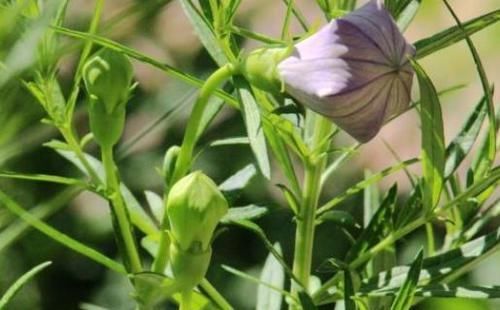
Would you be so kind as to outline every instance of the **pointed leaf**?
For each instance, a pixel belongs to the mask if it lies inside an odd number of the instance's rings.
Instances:
[[[487,103],[484,97],[475,108],[473,112],[468,118],[459,133],[448,146],[446,150],[445,178],[450,177],[470,151],[479,134],[481,128],[486,115],[487,115]]]
[[[442,115],[440,103],[436,90],[432,82],[423,69],[417,62],[411,61],[419,82],[420,89],[421,107],[420,111],[422,139],[422,159],[424,186],[423,197],[425,208],[429,210],[433,209],[439,202],[443,185],[445,153],[444,140],[444,133]]]
[[[52,263],[49,261],[37,265],[24,274],[13,283],[7,290],[3,295],[0,300],[0,309],[4,309],[9,301],[13,298],[20,289],[33,277],[47,267]]]
[[[405,281],[399,290],[393,303],[390,310],[409,310],[413,302],[413,298],[415,293],[416,288],[418,284],[420,273],[422,267],[423,255],[423,250],[421,249],[417,255],[416,259],[415,259],[410,268]]]
[[[248,185],[251,180],[256,174],[256,169],[253,164],[249,164],[235,173],[235,174],[231,176],[218,186],[220,190],[226,192],[238,191],[244,189]]]
[[[464,39],[467,35],[471,35],[495,23],[500,20],[500,9],[499,9],[470,20],[463,23],[463,28],[465,32],[460,29],[460,27],[456,26],[447,29],[429,37],[418,41],[414,44],[417,51],[415,58],[419,59],[424,57],[449,46]]]
[[[259,107],[253,95],[249,84],[242,78],[235,77],[234,81],[239,95],[242,108],[241,110],[243,115],[251,148],[254,154],[260,170],[264,177],[270,180],[270,167],[265,137],[262,127]]]
[[[215,36],[211,26],[209,22],[193,4],[192,0],[180,0],[180,3],[185,13],[188,18],[193,26],[195,31],[203,45],[207,50],[210,55],[215,61],[220,67],[226,63],[227,63],[227,59],[223,51],[220,47],[219,43]]]
[[[266,214],[268,212],[268,208],[255,205],[247,205],[249,206],[237,207],[233,207],[229,209],[227,214],[223,216],[220,222],[226,224],[232,223],[244,220],[251,220],[259,218]]]
[[[268,283],[282,290],[284,287],[285,276],[283,268],[273,255],[269,253],[261,273],[260,280],[264,283]],[[278,292],[271,289],[263,285],[259,285],[257,293],[257,302],[256,309],[261,310],[280,310],[282,302],[282,295]],[[277,242],[274,246],[275,250],[281,255],[282,253],[281,248]]]

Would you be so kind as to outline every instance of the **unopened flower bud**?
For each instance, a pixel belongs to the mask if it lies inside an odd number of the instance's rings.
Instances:
[[[251,52],[245,59],[242,65],[242,73],[251,84],[261,89],[272,93],[280,91],[281,83],[281,79],[277,69],[277,65],[291,53],[292,49],[281,47],[272,47],[270,48],[261,48]]]
[[[203,252],[209,249],[213,233],[220,219],[227,213],[228,207],[228,203],[214,182],[207,176],[200,171],[196,171],[184,177],[174,184],[170,191],[166,204],[170,225],[173,240],[182,250],[194,252]]]
[[[129,96],[133,75],[132,65],[127,57],[120,53],[107,49],[102,49],[89,58],[83,68],[83,78],[87,92],[89,96],[89,110],[90,126],[96,140],[101,146],[105,145],[110,146],[116,144],[121,136],[123,130],[125,119],[125,106]]]
[[[413,72],[409,59],[415,52],[415,48],[406,42],[388,11],[384,8],[380,1],[371,0],[364,6],[326,25],[315,34],[297,44],[294,53],[278,65],[278,71],[285,84],[286,91],[306,106],[330,119],[360,142],[367,142],[377,134],[384,122],[406,110],[409,106]]]
[[[176,285],[182,291],[189,291],[198,284],[204,277],[210,263],[211,255],[211,243],[214,231],[220,219],[227,213],[228,203],[213,181],[201,172],[197,171],[190,174],[181,179],[171,188],[166,205],[169,218],[171,242],[170,247],[170,262]]]

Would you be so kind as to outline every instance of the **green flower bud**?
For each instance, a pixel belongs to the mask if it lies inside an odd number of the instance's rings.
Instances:
[[[220,219],[227,213],[228,207],[228,203],[214,182],[199,170],[186,176],[173,185],[168,196],[166,204],[171,230],[172,241],[176,243],[181,250],[196,253],[200,253],[205,252],[209,249],[213,233]]]
[[[262,48],[251,52],[243,62],[241,70],[246,79],[253,85],[265,91],[276,93],[280,91],[281,85],[281,79],[277,69],[278,64],[289,55],[292,51],[290,48],[276,47],[270,48]]]
[[[126,56],[120,53],[107,49],[102,49],[93,55],[86,63],[83,68],[83,78],[90,100],[89,110],[90,126],[96,140],[101,146],[111,146],[117,143],[122,134],[125,120],[125,105],[129,96],[133,75],[132,65]]]

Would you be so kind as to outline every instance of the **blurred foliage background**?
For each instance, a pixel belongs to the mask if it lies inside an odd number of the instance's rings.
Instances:
[[[57,136],[54,130],[40,122],[44,112],[20,81],[32,79],[38,37],[47,29],[48,19],[42,19],[34,23],[27,22],[30,13],[13,10],[10,1],[0,1],[0,61],[16,69],[0,76],[0,170],[63,175],[76,175],[77,171],[58,155],[41,144]],[[78,309],[81,303],[90,302],[114,309],[133,309],[127,298],[127,281],[34,231],[30,231],[14,242],[0,241],[0,293],[29,268],[45,260],[53,260],[53,265],[44,271],[25,287],[11,304],[11,309]],[[143,63],[134,62],[136,79],[139,84],[128,107],[128,117],[125,135],[118,149],[123,180],[143,201],[145,190],[162,191],[162,179],[157,171],[167,147],[181,142],[184,127],[195,93],[194,89]],[[198,77],[205,77],[216,68],[194,34],[177,1],[155,0],[107,0],[99,33]],[[83,193],[70,200],[62,187],[49,184],[0,179],[0,187],[26,206],[34,206],[54,198],[61,208],[50,219],[48,223],[113,257],[116,253],[107,203],[91,193]],[[481,97],[481,87],[469,52],[464,43],[459,43],[421,61],[439,89],[460,85],[464,87],[442,98],[446,137],[453,137],[473,106]],[[412,110],[387,125],[376,139],[361,148],[351,164],[341,169],[328,186],[324,197],[330,197],[362,178],[365,169],[377,171],[396,161],[388,144],[400,158],[412,158],[420,153],[420,144],[418,115]],[[254,306],[255,285],[230,275],[220,268],[220,264],[227,264],[252,274],[258,273],[267,254],[263,245],[250,233],[234,228],[223,233],[214,243],[214,260],[208,277],[238,309],[250,309]],[[220,182],[254,159],[248,146],[209,148],[208,143],[215,139],[246,134],[240,114],[226,107],[201,140],[202,153],[195,165]],[[284,206],[280,192],[274,185],[280,183],[280,176],[275,174],[272,183],[264,182],[264,178],[254,179],[250,188],[236,199],[241,206],[251,202],[271,207],[271,213],[258,221],[271,239],[281,243],[286,258],[291,261],[294,230],[291,214]],[[269,36],[278,36],[286,8],[282,1],[244,0],[237,16],[237,24]],[[420,12],[405,34],[411,43],[455,24],[441,1],[423,1]],[[496,24],[473,36],[491,81],[500,83],[500,24]],[[323,226],[318,231],[314,267],[318,267],[325,258],[343,254],[349,245],[341,231]],[[61,37],[64,43],[59,64],[58,77],[66,96],[70,90],[81,42]],[[469,300],[434,299],[419,305],[418,309],[498,309],[500,303]],[[93,11],[93,1],[71,0],[64,26],[85,31]],[[463,21],[500,8],[499,0],[455,1],[450,1]],[[486,284],[498,283],[499,254],[483,262],[473,273],[466,276],[463,281]],[[423,243],[423,232],[411,234],[401,245],[401,263],[409,261]],[[318,27],[326,22],[313,1],[296,0],[311,25]],[[82,135],[88,131],[83,96],[77,106],[77,129]],[[383,190],[397,179],[401,189],[409,189],[406,177],[402,173],[385,179],[380,185]],[[362,196],[358,195],[341,207],[360,217]],[[0,229],[16,219],[0,208]],[[247,51],[260,45],[256,42],[242,40],[242,44]],[[337,143],[342,147],[353,141],[348,136],[339,136]],[[497,91],[495,102],[500,98]]]

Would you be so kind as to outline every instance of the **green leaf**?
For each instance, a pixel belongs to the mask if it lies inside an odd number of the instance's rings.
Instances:
[[[408,1],[400,1],[402,2],[406,2],[406,7],[402,8],[396,19],[398,27],[401,31],[405,31],[413,19],[416,15],[420,6],[422,0],[410,0]]]
[[[471,270],[472,267],[500,249],[500,228],[496,231],[471,241],[457,248],[435,256],[424,259],[422,263],[422,268],[419,277],[419,285],[426,285],[430,283],[435,283],[449,281]],[[410,266],[398,266],[380,273],[376,276],[362,281],[362,285],[359,292],[363,294],[368,294],[375,291],[397,289],[401,287],[405,281],[410,270]]]
[[[448,2],[444,0],[444,3],[455,20],[459,28],[465,36],[466,41],[473,58],[480,79],[488,109],[488,117],[490,124],[488,131],[488,142],[486,168],[485,170],[489,170],[492,166],[495,160],[496,154],[496,124],[495,109],[493,99],[493,95],[482,61],[474,44],[470,37],[467,33],[463,25]]]
[[[285,276],[283,268],[273,255],[269,254],[266,260],[263,268],[261,272],[260,281],[263,283],[267,283],[283,291],[284,286]],[[261,310],[280,310],[282,302],[282,293],[272,290],[268,287],[260,284],[257,291],[257,298],[256,309]],[[282,251],[278,243],[274,245],[275,250],[281,255]]]
[[[220,222],[226,224],[232,223],[244,220],[253,220],[261,217],[268,212],[268,208],[255,205],[247,205],[249,206],[237,207],[233,207],[229,209],[227,214],[223,216]]]
[[[500,286],[486,286],[464,285],[432,284],[434,285],[421,286],[415,289],[414,296],[417,297],[449,298],[462,298],[485,299],[489,299],[500,298]],[[381,290],[362,295],[377,297],[384,296],[394,296],[398,290],[394,289],[390,289],[388,290]]]
[[[78,305],[80,310],[110,310],[110,309],[99,306],[94,304],[86,303],[81,303]]]
[[[0,172],[0,178],[20,179],[25,180],[36,181],[47,182],[66,185],[73,185],[78,186],[83,188],[87,188],[89,186],[81,180],[73,178],[69,178],[60,176],[53,175],[39,174],[24,174],[13,172]]]
[[[238,171],[223,182],[219,185],[219,189],[224,192],[229,192],[238,191],[244,189],[248,185],[252,178],[256,176],[256,169],[253,164],[249,164]]]
[[[155,234],[158,230],[156,225],[148,214],[144,210],[130,191],[124,184],[120,184],[120,189],[129,211],[132,222],[136,226],[142,231],[147,234]],[[58,153],[69,161],[86,175],[87,171],[78,158],[72,151],[57,150]],[[89,154],[83,154],[96,173],[101,181],[104,180],[104,169],[101,162]]]
[[[141,62],[149,64],[177,79],[193,86],[200,87],[204,84],[204,81],[181,71],[161,61],[156,60],[135,50],[104,37],[90,34],[83,32],[77,31],[62,27],[53,26],[52,28],[57,32],[72,37],[91,41],[96,44],[112,50],[117,51],[137,60]],[[233,97],[225,92],[217,90],[213,94],[227,101],[226,102],[234,107],[237,107],[237,102]]]
[[[231,267],[226,265],[222,265],[221,267],[226,271],[235,275],[243,279],[250,281],[268,288],[269,289],[274,291],[275,292],[285,296],[290,299],[293,300],[294,298],[290,293],[286,291],[267,282],[263,282],[262,280],[252,276],[248,274]]]
[[[289,183],[290,188],[292,192],[298,195],[302,191],[295,171],[294,165],[291,160],[289,152],[283,140],[275,130],[275,127],[269,121],[264,118],[262,123],[267,141],[272,150],[274,155],[275,155],[277,164],[280,166],[281,170]]]
[[[492,126],[491,122],[490,122],[487,135],[480,144],[479,148],[475,154],[472,163],[473,181],[476,181],[487,175],[491,166],[490,153],[492,146],[496,147],[491,138],[491,134],[490,133]],[[498,109],[496,117],[496,126],[495,130],[498,134],[500,127],[500,109]]]
[[[363,231],[354,245],[350,249],[346,256],[346,260],[349,262],[353,260],[366,251],[384,237],[389,232],[388,230],[394,210],[395,204],[397,197],[397,186],[393,185],[389,191],[374,215],[373,216],[368,226]]]
[[[464,31],[462,31],[459,26],[454,26],[429,37],[418,41],[414,44],[417,51],[415,58],[419,59],[424,57],[464,39],[467,35],[471,35],[495,23],[500,20],[500,9],[494,11],[470,20],[462,24]]]
[[[8,303],[25,284],[32,278],[41,271],[49,266],[52,262],[48,261],[38,265],[34,267],[24,274],[19,278],[9,287],[0,300],[0,309],[4,309]]]
[[[264,231],[256,224],[250,221],[246,220],[242,220],[235,222],[231,223],[248,230],[252,232],[258,236],[263,242],[268,251],[272,254],[281,265],[289,277],[291,277],[296,283],[300,283],[286,262],[283,258],[275,249],[272,244],[268,239]]]
[[[26,211],[7,195],[0,190],[0,201],[8,210],[16,215],[47,236],[54,240],[75,251],[116,272],[124,274],[126,271],[122,265],[95,250],[87,246],[59,231],[45,223]]]
[[[321,214],[317,219],[317,225],[325,222],[329,222],[352,231],[361,228],[361,227],[355,220],[352,214],[348,213],[350,212],[335,210],[331,210]]]
[[[484,96],[482,100],[478,103],[473,112],[468,118],[458,134],[449,145],[446,150],[446,157],[445,170],[444,174],[445,178],[449,178],[458,167],[463,160],[469,153],[478,136],[487,112],[487,103]]]
[[[420,273],[422,267],[423,257],[423,250],[421,249],[417,255],[409,270],[405,281],[399,290],[393,303],[390,310],[409,310],[413,302],[415,291],[419,281]]]
[[[194,29],[203,45],[207,50],[210,55],[220,67],[228,62],[223,50],[220,48],[220,44],[216,38],[211,26],[208,20],[204,18],[202,14],[196,8],[191,0],[180,0],[180,3],[186,15],[190,21],[194,28]]]
[[[414,158],[414,159],[407,160],[399,163],[391,167],[385,169],[378,173],[374,174],[368,178],[356,184],[348,189],[343,193],[334,198],[320,207],[317,211],[318,216],[325,212],[334,207],[349,197],[361,191],[372,184],[380,181],[385,177],[406,167],[415,163],[419,162],[419,159]]]
[[[235,77],[234,81],[240,100],[242,107],[242,113],[251,147],[257,161],[257,163],[262,174],[269,180],[271,174],[269,161],[264,133],[262,129],[259,107],[251,91],[250,85],[243,78]]]
[[[49,200],[45,201],[30,209],[30,214],[34,217],[41,221],[49,217],[54,214],[62,208],[69,205],[68,204],[71,200],[83,190],[80,188],[74,187],[70,187],[57,194]],[[13,244],[19,238],[31,228],[30,224],[18,218],[18,219],[5,228],[0,232],[0,252],[4,249]]]
[[[216,140],[210,143],[210,147],[220,146],[239,145],[246,145],[250,143],[248,137],[230,137],[232,138],[228,138]]]
[[[423,193],[423,199],[424,205],[427,210],[433,209],[439,202],[443,185],[445,155],[443,122],[441,108],[439,98],[433,84],[421,66],[416,62],[412,61],[413,67],[418,78],[420,89],[420,111],[422,139],[422,159],[424,186]]]

